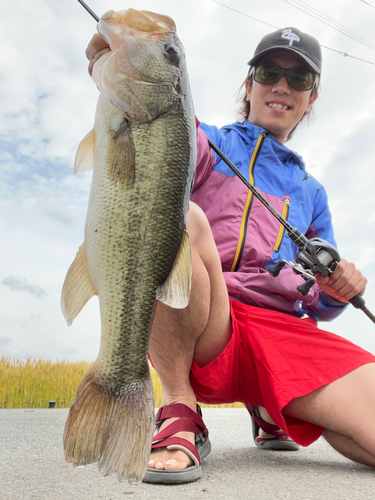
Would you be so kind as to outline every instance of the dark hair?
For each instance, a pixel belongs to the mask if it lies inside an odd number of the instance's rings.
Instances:
[[[253,84],[253,77],[251,74],[252,67],[251,66],[246,77],[246,78],[237,92],[237,102],[241,103],[241,106],[239,110],[239,114],[243,122],[249,118],[250,110],[250,102],[246,99],[247,95],[246,86],[246,82],[248,82],[248,86],[251,91]],[[288,134],[287,141],[291,140],[294,132],[298,126],[306,116],[309,113],[304,113],[300,120]],[[320,83],[320,78],[318,81],[318,85],[311,90],[310,101],[316,95],[317,95]]]

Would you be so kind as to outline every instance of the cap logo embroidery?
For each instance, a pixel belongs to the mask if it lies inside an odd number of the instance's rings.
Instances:
[[[300,37],[294,33],[293,34],[292,29],[284,29],[282,34],[281,37],[281,38],[288,39],[289,41],[289,46],[292,46],[294,41],[300,42]]]

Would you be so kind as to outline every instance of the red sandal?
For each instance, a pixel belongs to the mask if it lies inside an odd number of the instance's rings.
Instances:
[[[168,470],[161,470],[153,468],[148,468],[143,481],[151,483],[163,483],[167,484],[191,482],[196,480],[202,476],[202,470],[200,464],[202,458],[205,458],[211,452],[211,444],[208,437],[208,430],[203,422],[201,408],[197,404],[197,413],[192,410],[184,404],[180,403],[161,407],[158,412],[156,418],[156,432],[152,441],[152,450],[164,447],[170,450],[180,450],[184,452],[193,460],[194,464],[180,471]],[[195,446],[185,439],[178,437],[170,437],[175,434],[183,431],[191,432],[195,433]],[[164,421],[170,418],[179,418],[161,431],[160,428]]]
[[[291,451],[297,451],[301,448],[295,442],[290,439],[287,433],[276,426],[263,420],[260,415],[258,407],[250,405],[244,405],[250,414],[252,421],[252,428],[254,441],[257,447],[261,449],[268,450]],[[266,433],[271,435],[271,437],[259,437],[259,431],[260,427]]]

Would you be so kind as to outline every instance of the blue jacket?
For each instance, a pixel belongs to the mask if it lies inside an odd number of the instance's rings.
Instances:
[[[224,276],[230,296],[236,300],[260,307],[272,309],[298,316],[307,314],[315,319],[328,321],[339,315],[346,306],[325,294],[315,284],[306,297],[301,296],[296,287],[304,281],[302,277],[295,274],[288,266],[284,267],[278,277],[272,277],[268,271],[269,267],[282,259],[293,261],[298,250],[297,245],[291,240],[277,220],[247,188],[222,160],[217,157],[208,146],[207,137],[211,139],[237,167],[246,178],[250,180],[279,213],[308,238],[320,237],[335,245],[326,192],[322,185],[307,173],[301,157],[282,144],[264,129],[245,121],[220,128],[201,124],[198,130],[198,152],[196,176],[192,198],[204,211],[209,221],[221,259]],[[267,135],[259,152],[260,134]]]

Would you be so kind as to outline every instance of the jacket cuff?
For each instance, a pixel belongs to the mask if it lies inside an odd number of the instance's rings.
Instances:
[[[342,302],[338,300],[323,292],[321,298],[324,302],[325,304],[330,306],[334,306],[338,307],[339,306],[343,306],[343,307],[347,305],[347,303]]]

